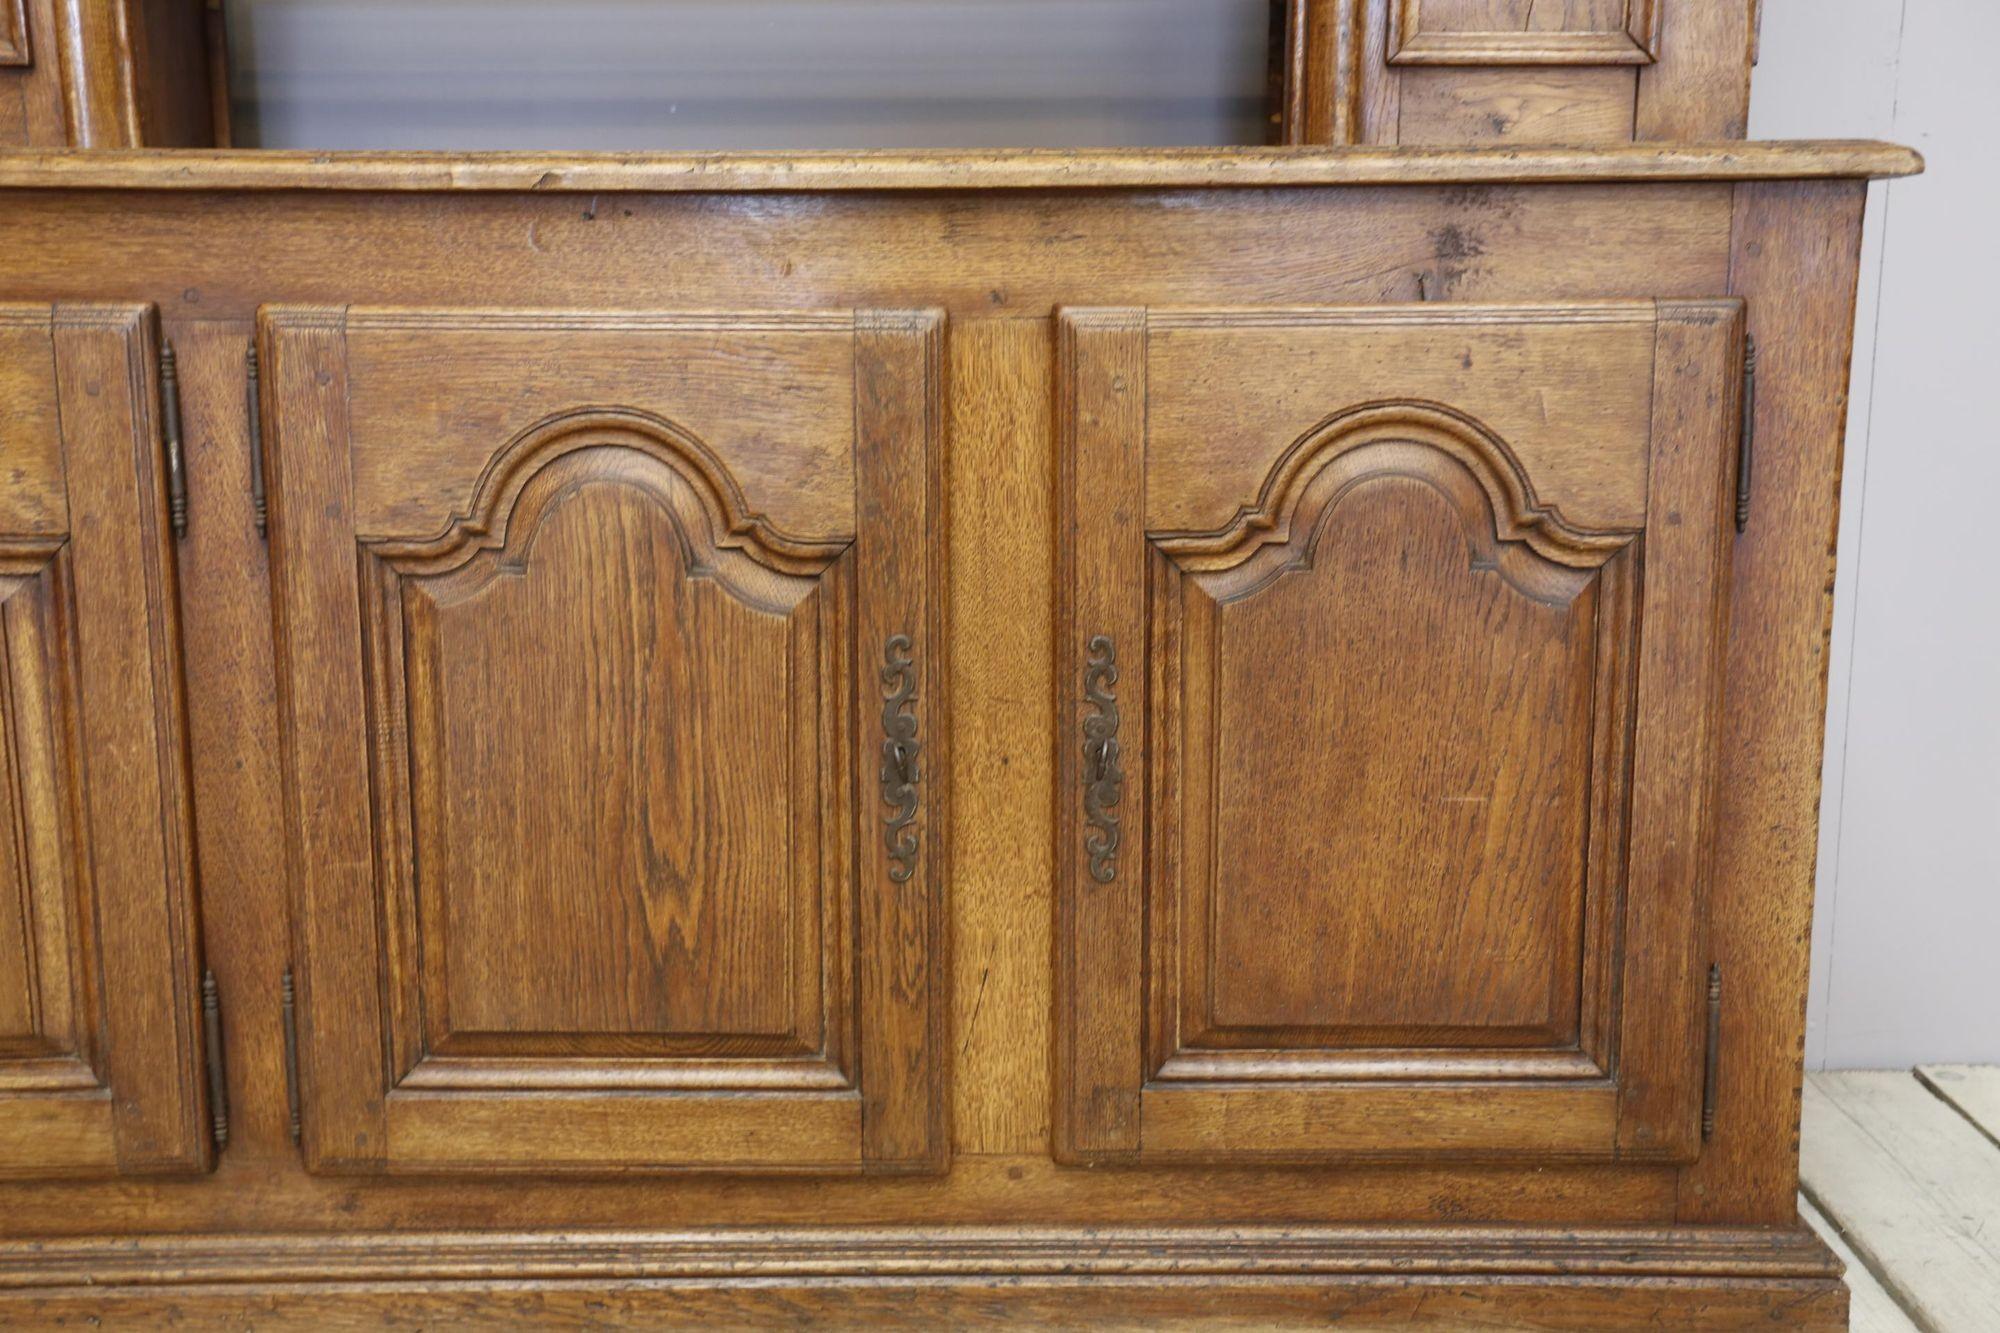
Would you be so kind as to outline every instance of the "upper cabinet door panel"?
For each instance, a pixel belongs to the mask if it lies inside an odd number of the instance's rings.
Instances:
[[[0,306],[0,784],[0,1175],[135,1174],[202,1170],[210,1152],[200,1065],[192,853],[182,716],[177,600],[154,389],[156,346],[150,309],[126,306]]]
[[[1071,656],[1065,779],[1061,1151],[1080,1159],[1542,1154],[1685,1160],[1696,1146],[1701,992],[1697,921],[1712,756],[1707,719],[1718,681],[1739,316],[1732,304],[1070,312],[1063,318],[1065,649]]]
[[[1444,0],[1389,0],[1392,23],[1390,62],[1398,64],[1505,65],[1643,64],[1655,59],[1661,0]]]
[[[25,5],[25,0],[0,0],[0,67],[24,67],[32,64],[32,58]]]
[[[274,542],[292,863],[299,926],[306,1151],[315,1169],[361,1171],[719,1169],[933,1170],[943,1157],[937,1018],[943,820],[935,787],[943,644],[935,588],[939,321],[925,313],[654,316],[267,310]]]

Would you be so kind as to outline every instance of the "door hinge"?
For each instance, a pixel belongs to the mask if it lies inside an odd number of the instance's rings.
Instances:
[[[1754,337],[1746,335],[1744,342],[1742,376],[1741,409],[1735,514],[1735,529],[1740,534],[1746,529],[1751,503],[1756,426],[1756,399],[1757,349]]]
[[[250,454],[250,482],[256,528],[260,538],[268,539],[266,484],[261,415],[260,368],[257,346],[253,338],[246,352],[247,435]]]
[[[179,540],[187,536],[187,484],[182,434],[180,397],[176,357],[171,341],[162,341],[158,361],[159,393],[162,417],[162,433],[167,475],[166,479],[170,521],[174,537]]]
[[[222,1024],[218,988],[212,971],[204,969],[201,983],[201,997],[212,1139],[218,1151],[227,1146],[229,1136],[229,1117],[228,1094],[224,1061]]]
[[[1706,1049],[1701,1108],[1701,1136],[1704,1142],[1712,1138],[1716,1117],[1716,1101],[1720,1054],[1722,978],[1719,964],[1712,964],[1708,976],[1706,1008]]]
[[[283,1028],[283,1045],[290,1138],[295,1145],[301,1140],[300,1092],[298,1070],[298,1042],[294,980],[291,968],[287,965],[281,977],[281,1013]]]

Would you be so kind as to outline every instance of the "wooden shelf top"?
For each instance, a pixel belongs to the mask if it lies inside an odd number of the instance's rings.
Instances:
[[[1589,148],[1277,148],[665,155],[508,153],[388,153],[166,150],[0,151],[0,189],[102,189],[224,191],[305,190],[427,192],[783,192],[996,189],[1194,189],[1337,185],[1470,184],[1891,178],[1921,172],[1922,157],[1910,148],[1869,141],[1772,142],[1644,144]]]

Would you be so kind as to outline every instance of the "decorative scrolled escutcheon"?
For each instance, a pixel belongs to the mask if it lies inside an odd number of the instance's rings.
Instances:
[[[1088,658],[1083,673],[1084,700],[1094,711],[1083,719],[1083,802],[1087,827],[1083,839],[1092,879],[1106,884],[1115,879],[1120,832],[1117,816],[1112,811],[1121,798],[1124,776],[1119,767],[1118,712],[1113,690],[1120,676],[1112,637],[1098,634],[1088,642]]]
[[[895,883],[906,883],[915,873],[920,831],[912,826],[920,803],[917,787],[921,775],[917,760],[922,744],[917,740],[916,673],[910,653],[914,642],[907,634],[896,634],[887,639],[881,676],[884,698],[882,721],[884,734],[880,777],[883,802],[892,809],[885,817],[884,838],[890,862],[889,877]]]

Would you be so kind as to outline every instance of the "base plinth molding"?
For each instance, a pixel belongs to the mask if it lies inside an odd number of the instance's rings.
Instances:
[[[1337,1322],[1346,1327],[1701,1328],[1845,1328],[1847,1303],[1839,1262],[1808,1230],[1743,1228],[1609,1229],[1422,1228],[1028,1228],[943,1227],[923,1230],[826,1228],[660,1232],[496,1232],[84,1237],[0,1241],[0,1320],[46,1325],[93,1319],[315,1327],[532,1321],[544,1327],[617,1323],[897,1325],[1050,1322],[1122,1327],[1183,1321],[1259,1327]]]

